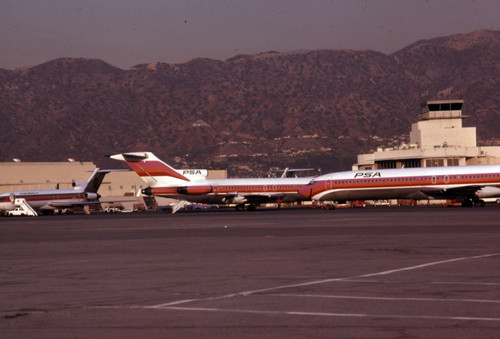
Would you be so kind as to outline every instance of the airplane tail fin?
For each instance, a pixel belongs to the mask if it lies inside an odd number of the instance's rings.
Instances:
[[[92,190],[93,183],[99,171],[99,168],[96,168],[92,173],[89,178],[85,181],[73,181],[71,186],[75,189],[80,189],[86,191],[88,190],[86,189],[90,189]],[[101,179],[98,183],[97,188],[98,189],[102,181],[102,177]],[[90,191],[94,193],[98,191]]]
[[[96,168],[87,180],[82,182],[73,182],[73,188],[80,188],[84,190],[84,192],[91,193],[97,193],[101,185],[106,174],[113,171],[125,171],[121,169],[115,170],[109,169],[103,170]]]
[[[112,155],[108,155],[109,158],[124,161],[133,170],[150,186],[156,186],[168,183],[178,183],[191,181],[190,179],[183,175],[167,164],[158,158],[151,152],[131,152],[129,153],[124,153]]]
[[[84,189],[85,192],[97,193],[102,182],[105,176],[110,171],[100,171],[98,167],[92,174],[87,181],[87,183]]]

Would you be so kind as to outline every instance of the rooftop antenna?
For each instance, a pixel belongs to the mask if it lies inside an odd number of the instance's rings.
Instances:
[[[429,91],[427,90],[423,92],[422,92],[420,96],[420,99],[421,113],[425,113],[427,109],[427,103],[429,99]]]

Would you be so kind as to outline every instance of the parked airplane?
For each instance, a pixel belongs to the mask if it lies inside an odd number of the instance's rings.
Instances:
[[[258,204],[270,202],[289,202],[307,200],[298,194],[298,189],[311,181],[312,177],[276,178],[253,178],[231,179],[206,179],[207,170],[176,170],[156,157],[152,152],[133,152],[107,156],[113,159],[124,161],[150,186],[142,190],[142,194],[172,198],[180,201],[172,209],[173,214],[188,202],[216,204],[236,204],[238,210],[242,210],[246,204],[249,210],[254,210]]]
[[[84,207],[84,212],[89,213],[88,205],[93,204],[99,204],[99,200],[100,196],[97,192],[103,180],[104,176],[112,170],[102,170],[96,168],[86,182],[73,182],[73,189],[39,190],[31,190],[6,192],[0,195],[0,211],[8,211],[18,207],[25,209],[27,215],[38,215],[37,210],[45,214],[53,213],[55,209],[65,209],[77,207]]]
[[[500,197],[500,165],[476,165],[474,166],[434,167],[424,168],[390,169],[339,172],[326,174],[315,178],[307,185],[300,188],[299,192],[304,198],[323,201],[371,200],[386,199],[455,199],[460,202],[466,207],[473,206],[485,206],[483,198]]]

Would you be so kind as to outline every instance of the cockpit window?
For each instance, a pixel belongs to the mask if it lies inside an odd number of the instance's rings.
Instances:
[[[316,180],[312,180],[307,184],[310,185],[314,185],[316,182]]]

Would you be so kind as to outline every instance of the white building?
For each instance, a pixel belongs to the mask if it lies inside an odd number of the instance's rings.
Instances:
[[[375,153],[361,154],[357,156],[357,163],[353,166],[353,170],[362,169],[373,169],[396,168],[450,166],[484,164],[495,164],[500,163],[500,147],[477,147],[476,127],[462,127],[462,120],[467,117],[462,114],[463,100],[441,100],[437,101],[428,101],[422,105],[422,112],[419,116],[419,121],[411,125],[410,141],[408,145],[404,144],[398,147],[388,148],[379,147]]]

